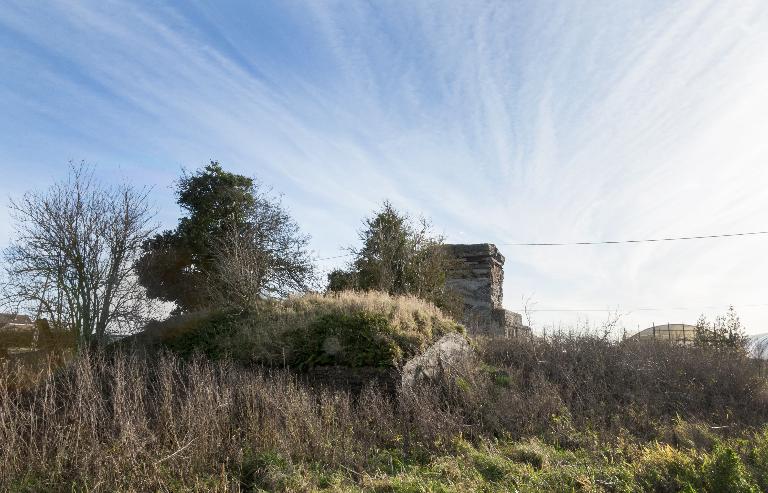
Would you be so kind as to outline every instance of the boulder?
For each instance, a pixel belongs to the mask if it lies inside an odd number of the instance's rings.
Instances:
[[[443,371],[457,365],[462,358],[472,353],[472,349],[464,336],[456,333],[452,333],[442,337],[421,354],[408,361],[403,367],[401,373],[401,380],[403,387],[409,387],[420,381],[433,379]]]

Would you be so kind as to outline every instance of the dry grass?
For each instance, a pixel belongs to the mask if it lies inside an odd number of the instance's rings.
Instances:
[[[243,370],[224,362],[183,361],[168,355],[150,360],[134,355],[85,354],[64,371],[49,371],[32,387],[19,390],[16,378],[19,369],[4,367],[0,381],[0,490],[25,486],[32,490],[54,490],[64,484],[86,489],[149,491],[166,488],[175,481],[188,485],[225,470],[232,485],[253,480],[243,476],[256,455],[267,452],[294,459],[354,467],[366,458],[373,436],[394,440],[391,402],[376,402],[382,397],[369,391],[355,403],[344,393],[311,390],[286,373]],[[349,426],[362,420],[371,426]]]
[[[616,343],[593,337],[561,337],[535,341],[509,340],[486,343],[479,359],[469,358],[454,372],[416,389],[383,391],[371,386],[354,395],[342,389],[312,386],[288,371],[244,367],[229,360],[181,359],[168,353],[140,354],[123,351],[81,354],[66,367],[42,370],[33,385],[21,385],[25,370],[3,362],[0,379],[0,490],[33,491],[213,491],[270,490],[309,491],[341,481],[341,491],[367,484],[390,484],[382,490],[390,492],[409,467],[439,467],[410,478],[414,484],[439,484],[452,454],[468,457],[480,476],[461,479],[476,488],[512,474],[534,474],[532,466],[549,475],[559,462],[547,456],[567,450],[604,457],[605,443],[614,443],[626,461],[637,449],[621,444],[662,440],[681,447],[708,447],[723,435],[736,435],[745,429],[768,422],[765,382],[739,354],[669,346]],[[523,441],[498,453],[529,466],[513,467],[495,452],[485,457],[455,446],[458,437],[478,448],[497,439]],[[314,303],[318,311],[326,308],[320,297],[293,303]],[[763,450],[753,453],[756,464],[768,463]],[[357,298],[344,301],[354,311]],[[556,479],[546,479],[546,484],[558,484]]]
[[[679,416],[692,420],[703,421],[726,428],[760,424],[768,420],[768,388],[759,363],[740,350],[688,347],[663,342],[630,340],[618,342],[599,337],[563,333],[531,340],[495,340],[482,345],[483,360],[506,374],[515,388],[534,389],[542,385],[549,387],[552,394],[557,395],[576,424],[614,433],[623,427],[638,435],[653,436],[658,428]]]
[[[424,349],[429,344],[450,330],[460,331],[462,328],[432,304],[412,296],[392,296],[385,293],[374,291],[365,292],[345,291],[331,294],[309,294],[290,297],[284,301],[256,308],[250,323],[242,325],[239,335],[244,339],[256,339],[255,347],[270,347],[274,341],[281,341],[287,332],[302,332],[323,316],[334,315],[353,316],[359,313],[375,314],[384,316],[394,332],[410,336],[415,341],[418,350]],[[279,354],[282,348],[271,349],[271,354]]]
[[[441,325],[451,323],[450,319],[436,306],[413,296],[392,296],[378,291],[358,292],[353,290],[329,294],[310,294],[291,297],[281,304],[282,309],[278,311],[281,327],[295,327],[295,323],[306,323],[322,315],[333,313],[340,313],[351,315],[360,312],[378,313],[385,314],[392,325],[402,332],[421,332],[431,338]]]

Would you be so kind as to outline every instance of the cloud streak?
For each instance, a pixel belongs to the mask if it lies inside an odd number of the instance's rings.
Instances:
[[[49,181],[69,158],[95,160],[106,174],[117,165],[135,180],[156,184],[165,222],[177,214],[165,192],[181,166],[195,167],[212,157],[239,171],[257,175],[280,190],[321,254],[332,255],[354,240],[360,218],[386,197],[416,214],[430,215],[452,242],[570,241],[765,230],[768,142],[763,135],[768,127],[768,7],[758,0],[729,3],[710,1],[646,2],[422,2],[224,2],[220,3],[52,2],[46,9],[11,1],[0,11],[0,56],[8,61],[0,88],[2,147],[6,152],[5,194]],[[506,304],[516,309],[527,294],[546,307],[693,307],[688,311],[634,312],[622,320],[629,329],[665,320],[692,322],[704,306],[765,303],[765,240],[743,239],[656,245],[575,247],[564,250],[502,247],[507,259]],[[766,330],[768,310],[751,307],[742,316],[754,331]],[[579,313],[536,314],[538,325],[573,322]],[[0,216],[0,233],[7,232],[7,216]],[[35,181],[24,170],[35,170]]]

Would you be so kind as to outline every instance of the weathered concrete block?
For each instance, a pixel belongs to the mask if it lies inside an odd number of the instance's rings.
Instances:
[[[502,304],[503,300],[504,257],[494,244],[454,244],[445,246],[460,263],[449,273],[446,285],[464,299],[464,313],[463,322],[471,335],[514,337],[521,335],[530,329],[523,326],[521,315],[504,309]]]

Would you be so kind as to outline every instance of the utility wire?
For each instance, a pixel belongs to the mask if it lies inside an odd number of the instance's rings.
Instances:
[[[499,243],[499,245],[508,246],[564,246],[597,245],[629,244],[659,242],[681,241],[707,239],[728,238],[767,235],[768,231],[757,231],[753,232],[747,232],[689,236],[641,239],[594,241],[570,242],[532,242],[510,243]],[[668,308],[640,307],[629,310],[611,309],[581,309],[567,308],[557,309],[553,308],[516,310],[521,313],[526,312],[614,312],[623,311],[627,313],[638,312],[667,311],[678,311],[708,309],[719,309],[724,307],[707,306],[698,308],[688,307],[672,307]],[[329,260],[350,257],[354,255],[354,252],[332,256],[314,258],[315,261]],[[755,307],[767,307],[768,304],[750,304],[741,306],[738,308]],[[320,269],[325,272],[331,269]]]
[[[313,258],[317,261],[334,259],[349,257],[355,255],[353,253],[349,253],[345,254],[325,257]]]
[[[689,307],[671,307],[667,308],[649,307],[642,307],[629,309],[613,308],[599,309],[591,308],[585,309],[565,308],[559,309],[555,308],[533,309],[520,309],[515,311],[519,313],[528,312],[621,312],[628,313],[646,311],[685,311],[709,309],[726,309],[731,306],[735,308],[745,308],[768,307],[768,304],[745,304],[743,305],[732,305]]]
[[[761,235],[767,235],[768,231],[757,231],[755,232],[747,232],[723,234],[692,236],[673,237],[646,239],[612,240],[600,241],[564,242],[534,242],[512,243],[500,243],[500,245],[509,246],[564,246],[587,245],[629,244],[636,243],[660,242],[721,238],[739,237]]]
[[[498,243],[498,245],[505,246],[567,246],[590,245],[634,244],[639,243],[662,242],[710,239],[725,238],[744,237],[749,236],[768,235],[768,231],[756,231],[754,232],[746,232],[705,235],[639,239],[617,240],[593,241],[569,242],[529,242],[507,243]],[[339,255],[315,258],[316,261],[327,260],[350,257],[355,253],[348,253]]]

